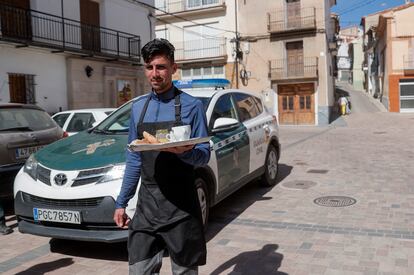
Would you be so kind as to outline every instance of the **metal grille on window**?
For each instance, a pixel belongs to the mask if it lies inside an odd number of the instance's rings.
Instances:
[[[26,85],[26,102],[29,104],[34,104],[36,103],[35,96],[35,88],[34,75],[25,75]]]

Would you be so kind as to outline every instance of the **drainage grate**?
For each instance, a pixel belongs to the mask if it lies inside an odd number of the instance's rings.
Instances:
[[[373,132],[373,134],[378,134],[379,135],[388,133],[385,131],[375,131],[377,132]]]
[[[307,189],[312,187],[316,185],[318,183],[311,181],[303,181],[295,180],[297,181],[292,181],[284,183],[281,185],[287,188],[296,189]]]
[[[342,196],[326,196],[324,197],[316,198],[314,201],[314,203],[321,206],[332,207],[343,207],[352,205],[356,203],[357,202],[356,199],[350,197]]]
[[[323,174],[325,174],[330,170],[320,169],[311,169],[306,172],[308,173]]]

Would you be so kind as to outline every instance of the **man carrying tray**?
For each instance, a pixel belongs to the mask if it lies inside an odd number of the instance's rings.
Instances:
[[[149,274],[158,273],[161,268],[164,250],[167,250],[171,258],[172,274],[198,274],[198,266],[206,263],[206,247],[202,222],[201,211],[194,182],[194,167],[207,164],[210,157],[210,150],[208,142],[195,145],[167,148],[161,151],[127,152],[126,169],[120,193],[117,199],[114,220],[119,227],[129,229],[128,247],[129,255],[129,274]],[[169,132],[174,126],[191,125],[191,138],[207,136],[207,131],[205,111],[201,102],[173,86],[172,81],[172,75],[177,71],[177,65],[174,60],[174,47],[166,39],[154,39],[145,45],[141,51],[145,64],[145,74],[152,87],[152,91],[136,100],[132,105],[129,132],[128,142],[138,139],[143,139],[144,131],[156,137],[157,132]],[[140,176],[141,183],[136,211],[131,221],[125,212],[125,207],[135,193]]]

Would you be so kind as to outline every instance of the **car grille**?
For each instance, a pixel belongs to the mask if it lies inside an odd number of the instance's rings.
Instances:
[[[77,178],[75,178],[73,183],[71,186],[73,187],[80,186],[92,183],[94,183],[100,180],[112,167],[110,166],[111,167],[106,167],[88,170],[86,170],[80,171]]]
[[[37,171],[37,179],[46,184],[50,186],[51,185],[50,180],[50,178],[51,170],[43,167],[39,165],[38,164]]]
[[[103,200],[104,199],[103,197],[93,198],[83,199],[65,200],[61,200],[44,198],[25,193],[22,194],[23,198],[23,201],[28,203],[32,203],[39,204],[43,206],[56,207],[95,207],[99,205]]]

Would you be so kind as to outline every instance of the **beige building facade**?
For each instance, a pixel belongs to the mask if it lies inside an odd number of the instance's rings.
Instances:
[[[149,90],[141,64],[140,47],[154,37],[154,18],[148,17],[154,10],[147,6],[124,0],[21,0],[17,1],[7,0],[0,0],[0,103],[14,102],[36,104],[50,113],[71,109],[102,107],[118,107],[126,101]],[[154,0],[147,0],[147,5],[154,5]]]
[[[176,1],[160,0],[156,5],[165,12],[157,11],[156,36],[169,39],[177,48],[176,58],[180,68],[175,77],[177,79],[187,79],[221,77],[229,79],[233,88],[240,88],[264,95],[274,113],[279,119],[280,124],[297,125],[323,125],[329,123],[330,114],[334,101],[334,85],[333,78],[334,70],[332,54],[336,50],[335,35],[337,31],[337,21],[331,17],[330,8],[335,4],[335,0],[303,0],[255,1],[249,0],[239,1],[207,0],[197,1],[183,0],[177,9]]]
[[[365,81],[367,91],[380,101],[390,112],[414,112],[414,32],[412,20],[414,13],[414,3],[410,3],[364,17],[361,22],[364,28],[364,34],[365,56],[367,65]]]

